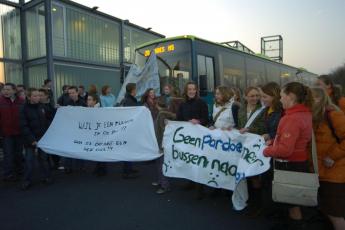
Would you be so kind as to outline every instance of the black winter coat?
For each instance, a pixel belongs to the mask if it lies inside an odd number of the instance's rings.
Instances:
[[[67,93],[62,94],[59,98],[58,97],[57,104],[61,106],[66,106],[69,101],[69,94]]]
[[[41,137],[42,137],[49,127],[50,123],[46,117],[46,110],[45,110],[43,105],[41,104],[34,104],[26,103],[22,108],[21,112],[20,113],[20,125],[21,135],[25,146],[29,147],[30,146],[31,147],[33,142],[38,142]]]
[[[126,94],[124,98],[121,102],[120,105],[124,107],[135,106],[139,106],[139,104],[136,98],[131,95],[127,93]]]
[[[42,106],[43,106],[46,113],[46,117],[49,123],[50,124],[54,118],[54,117],[56,113],[56,108],[54,108],[54,106],[50,103],[43,103]]]
[[[84,100],[79,96],[77,101],[74,101],[70,99],[69,100],[66,104],[66,106],[80,106],[85,107],[87,106]]]
[[[188,121],[192,119],[196,119],[200,121],[201,125],[206,126],[208,125],[208,106],[202,99],[198,98],[197,99],[193,99],[187,100],[180,105],[177,114],[177,120],[180,121]]]

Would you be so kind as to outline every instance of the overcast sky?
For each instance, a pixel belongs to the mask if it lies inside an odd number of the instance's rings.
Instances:
[[[171,1],[153,0],[125,0],[121,1],[109,0],[74,0],[79,3],[90,7],[99,6],[98,10],[122,19],[126,19],[145,28],[150,27],[155,31],[168,37],[182,35],[193,35],[216,42],[239,40],[258,54],[260,50],[260,39],[263,36],[282,34],[284,46],[284,63],[299,67],[303,67],[312,72],[320,74],[329,72],[345,62],[345,0],[223,0],[175,0]]]

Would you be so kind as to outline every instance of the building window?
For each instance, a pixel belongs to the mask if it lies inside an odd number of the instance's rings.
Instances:
[[[55,56],[59,56],[76,59],[88,62],[93,62],[102,64],[119,65],[120,61],[119,59],[120,35],[119,31],[120,27],[119,23],[115,22],[96,16],[84,11],[60,4],[54,3],[52,6],[53,40],[53,52]]]
[[[55,75],[55,84],[57,91],[58,96],[60,96],[62,92],[61,91],[63,85],[76,85],[74,86],[84,85],[86,89],[92,84],[96,84],[99,95],[101,92],[101,87],[104,85],[109,85],[112,89],[112,94],[117,95],[119,91],[121,86],[120,75],[120,71],[116,69],[100,68],[96,68],[84,66],[76,65],[56,64],[54,65]]]
[[[125,25],[124,30],[123,36],[124,52],[124,60],[125,62],[134,63],[135,59],[135,49],[139,46],[147,42],[155,40],[161,38],[161,37],[152,34],[148,32],[142,31]]]
[[[8,63],[0,62],[0,82],[5,82],[17,84],[23,84],[23,77],[22,70],[22,66],[21,64],[13,63]]]
[[[28,85],[29,87],[33,87],[40,88],[44,84],[44,80],[47,79],[47,65],[45,64],[41,64],[43,65],[39,65],[33,66],[28,68]]]
[[[20,11],[13,7],[0,4],[0,20],[1,18],[0,27],[0,58],[14,59],[21,60],[21,44],[20,21]]]
[[[53,3],[52,8],[52,18],[53,28],[52,32],[53,38],[53,51],[54,55],[59,56],[65,56],[67,52],[66,53],[65,34],[65,30],[64,32],[65,26],[65,20],[64,22],[65,14],[65,8],[62,6]]]
[[[32,59],[44,56],[46,55],[46,47],[45,24],[45,9],[43,4],[34,7],[27,10],[26,14],[27,42],[27,47],[28,59]]]

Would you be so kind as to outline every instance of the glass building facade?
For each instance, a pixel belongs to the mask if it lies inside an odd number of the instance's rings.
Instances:
[[[116,95],[120,88],[129,63],[134,63],[134,51],[140,44],[160,38],[165,36],[131,23],[127,20],[122,20],[68,0],[34,0],[30,1],[24,0],[0,1],[0,82],[11,82],[17,84],[24,84],[29,87],[41,87],[45,78],[53,81],[55,96],[60,96],[62,85],[83,85],[87,88],[91,84],[95,84],[99,89],[104,85],[110,85]]]
[[[3,82],[7,81],[9,82],[13,82],[17,84],[23,84],[22,57],[21,34],[20,23],[20,10],[14,6],[0,3],[0,81]]]

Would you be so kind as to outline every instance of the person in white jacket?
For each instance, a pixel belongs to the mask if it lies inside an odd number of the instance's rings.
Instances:
[[[229,130],[237,127],[237,114],[239,107],[233,100],[231,100],[234,95],[233,94],[233,93],[228,87],[224,86],[219,86],[216,88],[215,95],[215,103],[213,107],[213,113],[212,117],[213,122],[213,126],[209,127],[212,129],[213,128],[225,130]]]
[[[217,86],[215,93],[215,103],[213,108],[213,112],[212,116],[213,124],[210,129],[230,130],[238,127],[238,115],[239,105],[234,100],[234,94],[232,90],[225,86]],[[236,210],[242,210],[246,207],[246,203],[248,199],[248,195],[247,184],[246,180],[242,180],[236,187],[233,193],[232,198],[233,208]],[[219,191],[218,189],[214,191]]]

